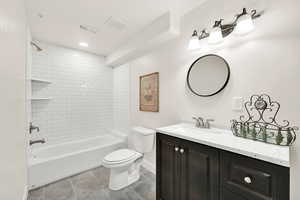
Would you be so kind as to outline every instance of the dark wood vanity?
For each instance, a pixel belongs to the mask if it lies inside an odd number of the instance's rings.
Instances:
[[[163,134],[157,133],[157,187],[157,200],[289,200],[289,168],[229,152],[223,150]]]

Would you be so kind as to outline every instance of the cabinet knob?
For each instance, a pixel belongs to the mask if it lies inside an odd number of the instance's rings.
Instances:
[[[252,183],[252,181],[250,177],[245,177],[244,180],[245,183],[250,184]]]
[[[184,153],[184,149],[180,149],[180,153],[183,154]]]
[[[179,147],[175,147],[174,150],[176,152],[180,151],[179,150]]]

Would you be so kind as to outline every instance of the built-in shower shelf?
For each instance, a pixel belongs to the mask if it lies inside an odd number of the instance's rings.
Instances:
[[[51,81],[44,79],[34,78],[29,79],[33,82],[42,83],[48,84],[53,83]]]
[[[53,98],[51,97],[32,97],[31,100],[34,101],[39,101],[46,100],[50,100]]]

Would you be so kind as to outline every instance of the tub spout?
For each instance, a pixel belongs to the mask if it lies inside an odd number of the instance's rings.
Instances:
[[[39,143],[44,144],[46,142],[45,139],[40,139],[42,140],[30,140],[29,144],[30,146],[34,144]]]

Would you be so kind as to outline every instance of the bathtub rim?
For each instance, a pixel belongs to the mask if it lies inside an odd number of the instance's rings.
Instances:
[[[57,181],[65,179],[89,170],[103,166],[102,160],[108,153],[117,150],[115,149],[126,148],[126,143],[117,143],[115,144],[104,148],[97,149],[93,151],[84,153],[80,153],[63,158],[56,160],[51,160],[38,164],[29,166],[28,170],[29,176],[28,184],[29,190],[33,190],[53,183]],[[89,164],[82,166],[73,168],[74,165],[69,166],[70,162],[65,162],[67,158],[68,161],[77,159],[79,155],[82,159],[86,159],[86,155],[91,156],[91,153],[95,159],[95,154],[100,155],[100,159],[98,158],[92,162],[88,161]],[[65,172],[57,174],[53,172],[57,170],[61,167],[65,168],[65,166],[71,167],[71,172],[69,169],[67,173]],[[49,171],[51,175],[45,175],[45,169]],[[76,160],[80,162],[83,160]],[[50,169],[48,165],[48,164],[50,164]]]
[[[104,148],[121,143],[126,143],[126,140],[122,138],[117,138],[115,135],[107,134],[104,136],[95,136],[79,140],[71,141],[69,141],[62,143],[57,144],[49,145],[45,147],[41,147],[34,149],[33,149],[29,152],[28,159],[28,167],[38,164],[40,164],[48,161],[52,161],[64,158],[70,156],[82,153],[84,153],[97,150],[98,149]],[[104,137],[108,135],[111,136],[115,139],[111,142],[106,144],[95,146],[81,150],[76,151],[69,153],[64,153],[66,154],[52,156],[45,158],[34,157],[34,154],[39,153],[37,152],[42,151],[53,148],[57,146],[63,146],[69,144],[74,144],[80,143],[97,138],[98,139]]]

